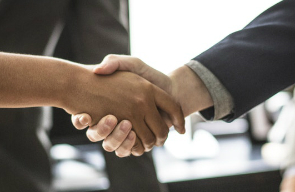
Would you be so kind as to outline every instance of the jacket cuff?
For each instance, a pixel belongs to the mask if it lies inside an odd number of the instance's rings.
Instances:
[[[203,82],[207,88],[212,98],[214,106],[204,110],[200,111],[200,114],[207,120],[217,120],[222,119],[226,121],[230,121],[233,112],[234,106],[233,99],[229,92],[227,90],[223,85],[216,77],[216,76],[199,62],[195,60],[191,60],[190,62],[185,65],[187,66],[193,70],[199,77]]]

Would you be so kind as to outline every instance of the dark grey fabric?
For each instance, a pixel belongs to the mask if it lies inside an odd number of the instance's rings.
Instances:
[[[2,0],[0,4],[0,51],[23,53],[42,55],[57,22],[64,23],[61,35],[54,51],[54,56],[86,64],[99,63],[108,53],[129,54],[129,49],[128,19],[127,0],[92,0],[82,1],[74,0],[70,1],[64,0],[60,1],[44,0],[40,1],[18,0]],[[18,192],[29,191],[51,191],[50,184],[51,180],[50,161],[47,149],[41,141],[46,141],[45,132],[46,126],[41,123],[42,108],[33,108],[31,109],[2,109],[0,120],[0,171],[0,191]],[[155,192],[160,191],[163,186],[158,183],[152,158],[146,154],[139,158],[133,157],[121,159],[110,153],[105,153],[107,170],[111,185],[110,191],[121,192],[136,192],[140,191]],[[54,125],[50,135],[51,139],[58,139],[62,142],[66,142],[69,138],[73,137],[76,143],[88,142],[83,131],[78,131],[71,125],[70,116],[60,109],[53,109]],[[40,140],[40,135],[44,136]]]
[[[106,164],[107,172],[111,182],[111,192],[125,192],[127,191],[134,192],[138,191],[143,192],[149,192],[153,191],[158,192],[168,192],[167,184],[162,184],[158,182],[153,160],[151,153],[146,153],[140,157],[136,157],[132,156],[125,158],[119,158],[113,153],[103,152],[106,160]]]
[[[69,8],[68,16],[65,20],[65,27],[54,54],[56,57],[68,59],[77,62],[87,64],[93,64],[100,63],[105,56],[110,53],[121,54],[129,54],[129,41],[128,26],[123,26],[122,22],[128,20],[128,18],[122,18],[119,12],[120,5],[119,1],[75,1]],[[111,184],[110,191],[117,192],[135,192],[139,191],[144,192],[156,192],[165,191],[165,185],[159,184],[155,170],[154,164],[151,155],[145,154],[141,157],[118,158],[112,153],[104,152],[107,172]],[[76,131],[72,126],[69,115],[60,109],[54,109],[54,125],[51,136],[60,138],[64,135],[70,135],[75,139],[70,139],[70,142],[75,142],[79,140],[81,142],[87,142],[84,131]],[[62,125],[64,129],[60,129]]]
[[[45,133],[48,129],[50,125],[45,123],[51,117],[45,110],[49,108],[30,108],[26,109],[0,109],[0,171],[0,191],[18,192],[25,191],[51,191],[51,173],[50,160],[48,156],[49,143]]]
[[[264,101],[276,93],[295,83],[294,75],[295,71],[295,4],[295,0],[283,0],[264,12],[256,18],[243,29],[233,33],[194,59],[200,62],[216,76],[232,96],[234,103],[234,111],[223,119],[230,121],[242,115],[258,104]],[[204,116],[208,118],[212,117],[214,110],[211,109],[202,112]]]
[[[48,154],[49,142],[46,132],[51,124],[44,123],[50,121],[50,113],[44,113],[45,108],[29,108],[27,109],[0,109],[0,178],[0,191],[18,192],[25,191],[44,192],[52,191],[51,186],[52,177],[51,172],[50,159]],[[33,54],[42,54],[57,19],[61,17],[62,9],[66,2],[61,2],[41,1],[1,0],[0,5],[0,51]]]
[[[42,55],[45,47],[48,42],[49,38],[56,23],[59,18],[64,14],[64,10],[69,2],[65,0],[61,1],[52,1],[48,0],[36,1],[23,0],[25,1],[17,0],[2,0],[0,3],[0,35],[1,39],[0,44],[0,51],[20,53],[26,53],[31,54]]]

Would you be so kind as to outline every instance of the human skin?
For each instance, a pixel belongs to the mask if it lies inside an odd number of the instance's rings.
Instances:
[[[280,186],[280,192],[295,192],[295,177],[294,175],[290,175],[288,176],[284,176]]]
[[[118,70],[125,71],[129,71],[133,73],[137,74],[146,79],[152,83],[156,85],[172,96],[177,103],[179,103],[182,109],[184,116],[187,116],[194,112],[213,106],[213,102],[211,97],[206,87],[199,77],[189,68],[185,66],[183,66],[175,70],[168,76],[152,68],[139,59],[135,57],[126,56],[122,55],[109,55],[102,61],[101,65],[96,66],[93,71],[97,74],[104,75],[111,74]],[[114,145],[112,140],[106,140],[102,143],[106,151],[115,151],[118,156],[118,153],[120,157],[130,154],[127,149],[133,148],[122,141],[121,143],[125,145],[123,150],[118,142]],[[100,127],[104,124],[100,124],[90,133],[94,135],[100,132]],[[172,124],[166,116],[165,113],[162,113],[162,117],[166,120],[167,125],[170,127]],[[122,138],[127,137],[127,133],[121,135]],[[82,115],[86,118],[90,118],[85,114]],[[80,124],[77,121],[76,124]],[[106,135],[109,133],[105,133]]]
[[[183,115],[180,107],[174,102],[172,98],[161,89],[135,74],[128,72],[117,72],[109,76],[103,76],[95,75],[92,71],[93,66],[87,66],[49,57],[4,53],[0,53],[0,87],[1,91],[0,100],[0,107],[5,108],[17,108],[28,107],[51,106],[61,108],[73,115],[86,113],[90,115],[91,119],[87,124],[91,127],[97,124],[103,117],[107,116],[104,122],[107,123],[109,114],[113,114],[123,126],[125,131],[131,130],[131,125],[123,119],[127,120],[132,123],[132,129],[137,136],[133,148],[134,150],[133,155],[141,155],[141,151],[150,151],[154,145],[162,145],[166,139],[169,129],[159,113],[158,109],[164,111],[168,114],[174,124],[180,132],[184,132],[184,124]]]

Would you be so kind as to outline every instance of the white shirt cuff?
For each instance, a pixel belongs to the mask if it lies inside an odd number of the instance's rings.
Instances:
[[[229,92],[227,90],[223,85],[211,71],[210,71],[200,63],[198,61],[192,60],[190,62],[186,64],[189,67],[198,75],[203,82],[207,88],[212,98],[214,105],[214,110],[209,110],[212,111],[210,116],[210,112],[206,112],[206,116],[204,115],[205,113],[200,112],[203,117],[208,120],[218,120],[223,118],[232,113],[234,106],[233,99]],[[206,111],[205,109],[203,112]]]

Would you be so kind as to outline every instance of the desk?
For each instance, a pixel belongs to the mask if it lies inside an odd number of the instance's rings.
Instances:
[[[194,191],[206,192],[211,191],[225,192],[234,191],[240,192],[245,191],[250,192],[273,192],[271,191],[278,192],[279,186],[281,179],[279,167],[269,165],[262,160],[260,151],[261,149],[261,144],[252,145],[247,133],[243,134],[240,134],[228,136],[224,136],[217,138],[220,145],[220,152],[218,156],[212,159],[199,159],[187,161],[177,159],[167,152],[163,147],[157,148],[153,151],[159,180],[169,185],[170,192],[183,191],[187,192]]]

